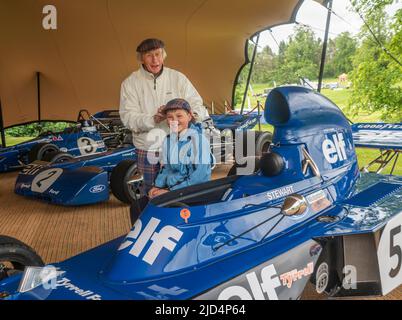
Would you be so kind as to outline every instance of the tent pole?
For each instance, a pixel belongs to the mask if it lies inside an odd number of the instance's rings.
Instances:
[[[6,146],[5,132],[4,127],[3,116],[1,100],[0,101],[0,127],[1,141],[2,147],[5,148]]]
[[[36,72],[36,76],[37,90],[37,106],[38,120],[40,123],[41,119],[41,103],[40,86],[40,72]]]
[[[240,109],[240,114],[243,114],[244,104],[245,106],[245,101],[247,97],[248,88],[250,83],[252,73],[256,55],[258,45],[259,41],[260,33],[258,33],[256,43],[253,52],[252,59],[250,63],[250,67],[246,85],[242,102],[241,111]]]
[[[317,90],[319,92],[321,92],[322,85],[322,81],[325,63],[327,47],[329,30],[332,11],[332,4],[333,0],[328,0],[327,7],[327,16],[325,33],[322,51],[320,68],[319,75]]]

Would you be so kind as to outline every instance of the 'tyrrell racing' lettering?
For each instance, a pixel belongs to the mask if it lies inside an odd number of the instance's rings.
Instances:
[[[159,232],[155,232],[161,220],[152,217],[143,230],[142,229],[142,223],[140,219],[138,219],[134,226],[132,231],[127,235],[126,241],[122,243],[118,250],[122,250],[133,244],[133,245],[129,252],[133,256],[139,257],[149,240],[152,240],[152,244],[143,257],[142,260],[151,265],[153,264],[163,248],[164,248],[172,252],[176,246],[181,237],[183,232],[172,226],[168,225],[163,227]],[[132,240],[136,238],[136,242]]]
[[[324,140],[322,144],[322,148],[325,159],[331,164],[337,163],[339,161],[343,161],[347,159],[345,145],[346,147],[344,137],[342,133],[336,133],[331,136],[331,137]]]
[[[101,295],[95,293],[89,290],[84,290],[71,283],[71,280],[67,278],[63,278],[59,280],[58,280],[56,284],[57,287],[63,287],[69,290],[82,297],[84,297],[88,300],[100,300],[102,299]]]

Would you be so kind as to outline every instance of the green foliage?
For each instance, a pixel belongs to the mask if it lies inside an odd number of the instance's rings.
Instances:
[[[318,74],[321,51],[321,40],[315,38],[314,32],[310,28],[303,26],[297,26],[295,29],[295,33],[284,47],[284,56],[278,60],[277,69],[275,73],[275,79],[279,84],[292,83],[298,83],[301,76],[302,77],[312,79],[316,79]]]
[[[357,113],[363,110],[370,112],[380,111],[383,120],[392,121],[402,121],[402,67],[396,62],[375,42],[373,37],[366,26],[361,29],[360,38],[362,42],[353,59],[353,65],[354,69],[350,78],[353,84],[353,91],[350,102],[351,106],[348,111],[353,113]],[[387,49],[400,61],[402,61],[402,30],[401,26],[402,18],[402,8],[397,12],[392,22],[385,13],[383,4],[389,1],[384,1],[376,2],[370,6],[371,1],[365,0],[360,3],[362,12],[366,14],[365,19],[376,36]]]
[[[324,76],[327,77],[337,77],[343,73],[349,73],[353,68],[352,60],[357,48],[357,41],[353,38],[349,32],[343,32],[334,39],[329,40],[326,58],[326,62]]]
[[[58,132],[62,131],[66,128],[72,126],[72,123],[62,122],[40,122],[26,125],[15,126],[11,128],[5,130],[6,135],[12,137],[37,137],[40,133],[49,131]]]

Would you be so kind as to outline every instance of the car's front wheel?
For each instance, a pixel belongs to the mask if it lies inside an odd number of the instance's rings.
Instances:
[[[11,237],[5,236],[0,236],[0,281],[13,275],[19,273],[23,272],[26,266],[43,266],[44,264],[42,260],[38,254],[31,248],[27,245],[20,241]]]
[[[123,160],[113,169],[110,178],[110,187],[113,194],[117,199],[125,203],[130,204],[136,201],[140,198],[141,189],[143,181],[143,177],[138,169],[137,162],[133,160]]]

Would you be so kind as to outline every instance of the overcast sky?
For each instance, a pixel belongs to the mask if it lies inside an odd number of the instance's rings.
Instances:
[[[351,8],[350,0],[333,0],[333,12],[339,16],[332,14],[331,19],[329,38],[334,38],[339,34],[345,31],[349,31],[354,35],[358,33],[359,29],[363,23],[359,16]],[[298,12],[296,20],[298,22],[311,26],[317,37],[324,38],[324,32],[326,23],[327,11],[323,6],[312,0],[305,0]],[[279,26],[272,29],[272,33],[278,43],[282,40],[286,40],[293,32],[294,24]],[[259,43],[260,48],[269,45],[275,53],[278,51],[278,47],[274,40],[268,31],[261,33]],[[397,9],[402,7],[402,1],[398,1],[397,3],[387,8],[387,12],[392,15]]]

